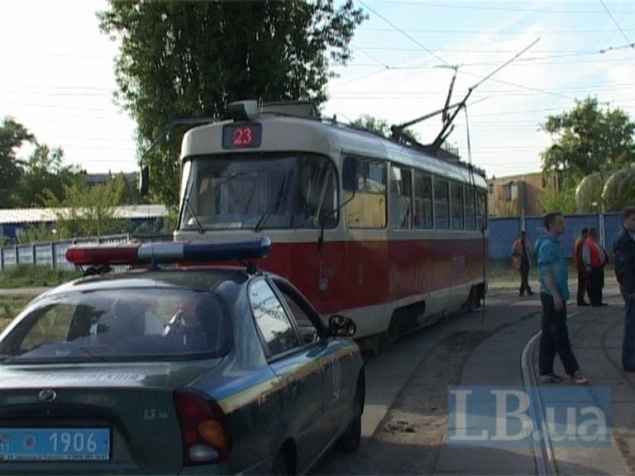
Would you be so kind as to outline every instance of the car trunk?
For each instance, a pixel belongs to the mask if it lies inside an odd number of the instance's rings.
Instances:
[[[131,364],[93,364],[46,366],[5,366],[0,372],[0,473],[24,474],[69,473],[78,472],[83,474],[130,473],[174,474],[178,472],[183,463],[180,426],[174,405],[173,389],[187,387],[211,364],[207,361],[208,366],[165,363]]]

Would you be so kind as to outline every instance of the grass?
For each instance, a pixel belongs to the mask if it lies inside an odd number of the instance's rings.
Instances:
[[[0,273],[0,288],[41,287],[53,286],[75,279],[83,274],[79,271],[67,271],[54,269],[44,266],[35,266],[31,264],[20,264],[10,267]]]

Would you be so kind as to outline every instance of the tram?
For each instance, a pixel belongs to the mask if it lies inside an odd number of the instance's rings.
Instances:
[[[270,255],[255,264],[290,279],[323,314],[342,313],[356,320],[357,338],[365,351],[376,352],[387,336],[399,335],[428,324],[463,307],[477,307],[486,293],[485,267],[488,257],[487,188],[484,174],[447,153],[445,159],[428,151],[320,117],[313,105],[307,102],[260,103],[242,100],[227,107],[232,119],[194,127],[184,135],[181,151],[182,171],[179,219],[174,236],[176,240],[232,241],[265,234],[274,242]]]

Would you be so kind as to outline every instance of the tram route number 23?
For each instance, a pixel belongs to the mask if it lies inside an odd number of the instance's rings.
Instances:
[[[260,146],[262,137],[262,130],[260,124],[231,124],[226,126],[223,132],[223,146],[226,148],[251,148]]]

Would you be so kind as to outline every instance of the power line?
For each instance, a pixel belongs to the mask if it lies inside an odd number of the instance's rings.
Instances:
[[[397,31],[407,38],[441,62],[446,65],[449,65],[445,60],[432,51],[427,48],[411,36],[388,20],[363,2],[360,1],[360,4],[380,18],[387,23]]]
[[[631,43],[631,48],[633,48],[633,44],[632,44],[627,36],[620,26],[611,13],[608,8],[602,0],[599,0],[599,1],[615,25],[618,30],[622,35],[627,42],[627,43]]]

